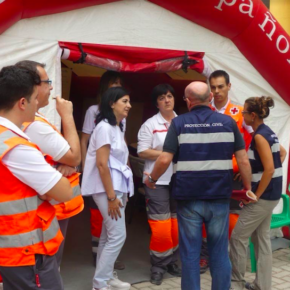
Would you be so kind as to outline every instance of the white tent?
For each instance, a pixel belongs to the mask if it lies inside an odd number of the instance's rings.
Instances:
[[[266,122],[277,134],[281,143],[285,148],[289,148],[290,114],[290,107],[277,92],[261,75],[244,56],[232,41],[148,1],[136,0],[126,0],[112,3],[94,6],[56,14],[25,19],[19,21],[4,32],[0,37],[0,67],[13,64],[20,60],[29,59],[45,63],[49,76],[53,81],[54,89],[50,97],[61,94],[61,58],[62,50],[59,46],[59,41],[98,44],[116,45],[162,49],[171,49],[183,51],[191,51],[204,52],[205,74],[217,69],[225,69],[231,77],[232,88],[230,97],[234,103],[243,105],[245,99],[251,96],[271,95],[275,101],[275,106]],[[60,120],[54,108],[54,102],[50,99],[50,103],[43,111],[52,123],[60,127]],[[287,177],[287,160],[284,164],[284,176]],[[284,190],[287,182],[284,178]]]

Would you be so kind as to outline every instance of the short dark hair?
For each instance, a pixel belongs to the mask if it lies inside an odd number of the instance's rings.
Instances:
[[[123,80],[122,76],[119,72],[113,71],[106,71],[102,76],[100,80],[99,86],[97,99],[97,103],[99,103],[101,100],[102,96],[109,87],[110,84],[116,82],[119,78],[120,80],[121,85],[123,85]]]
[[[35,61],[27,60],[22,60],[24,61],[20,61],[15,64],[17,67],[21,67],[37,72],[37,67],[40,67],[45,68],[46,65],[44,63],[40,63]]]
[[[41,83],[39,75],[35,71],[21,67],[14,66],[3,67],[0,72],[0,110],[4,110],[8,111],[13,108],[13,107],[17,101],[24,97],[29,102],[35,86]]]
[[[102,96],[101,102],[99,108],[99,113],[96,118],[96,125],[102,121],[102,120],[107,119],[110,125],[114,126],[117,125],[117,121],[112,108],[111,109],[112,104],[116,102],[121,98],[129,94],[124,88],[120,87],[112,87],[107,90]],[[121,121],[119,125],[121,129],[121,131],[123,131],[123,125]]]
[[[217,70],[213,72],[212,72],[210,76],[209,77],[209,82],[210,82],[212,78],[224,77],[227,85],[230,83],[230,79],[229,75],[226,71],[222,70]]]
[[[165,93],[170,92],[174,97],[175,93],[175,92],[172,86],[166,83],[162,84],[160,84],[154,87],[151,94],[151,99],[154,106],[157,106],[157,99],[160,95],[167,94]]]

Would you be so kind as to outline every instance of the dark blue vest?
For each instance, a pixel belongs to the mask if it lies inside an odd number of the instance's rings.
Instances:
[[[249,158],[252,169],[252,190],[254,193],[257,189],[263,173],[264,169],[261,160],[257,151],[255,148],[255,143],[254,136],[257,134],[262,135],[268,142],[271,149],[274,163],[275,171],[270,183],[260,198],[267,200],[276,200],[280,199],[282,192],[282,166],[280,156],[280,148],[279,141],[275,133],[265,124],[261,124],[257,129],[253,137],[248,153]]]
[[[173,160],[174,166],[174,173],[172,179],[172,186],[173,197],[180,200],[193,199],[219,199],[230,198],[232,191],[233,175],[232,162],[232,158],[234,151],[234,144],[233,121],[231,117],[214,112],[208,106],[197,106],[192,109],[191,112],[181,115],[173,119],[172,123],[176,130],[179,142],[179,150],[175,155]]]

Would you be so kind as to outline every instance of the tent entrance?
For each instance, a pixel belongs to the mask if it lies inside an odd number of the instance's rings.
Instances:
[[[137,142],[137,134],[139,129],[145,120],[152,116],[157,112],[156,108],[152,105],[150,95],[154,86],[163,83],[168,83],[175,89],[175,110],[177,114],[185,113],[187,109],[183,100],[184,88],[192,81],[199,80],[206,81],[206,77],[202,74],[205,70],[203,58],[204,53],[156,49],[99,45],[71,43],[59,43],[63,50],[62,61],[62,93],[63,97],[72,101],[74,105],[74,115],[77,128],[80,132],[86,111],[89,106],[96,104],[96,100],[100,78],[106,70],[110,70],[119,71],[122,75],[124,83],[124,87],[129,90],[132,106],[127,121],[126,139],[129,144]]]
[[[150,96],[153,87],[162,83],[168,83],[175,89],[175,110],[178,115],[188,111],[183,100],[184,90],[187,85],[192,81],[197,80],[206,81],[206,77],[196,70],[188,68],[187,73],[180,69],[174,71],[162,72],[157,72],[153,70],[154,64],[150,63],[147,67],[152,71],[120,71],[123,78],[124,85],[130,93],[132,108],[127,119],[126,130],[126,139],[132,150],[137,141],[137,134],[142,124],[150,117],[157,113],[157,109],[152,105]],[[62,275],[66,286],[70,289],[89,289],[94,271],[92,263],[89,209],[87,205],[84,211],[72,219],[69,226],[65,253],[62,266]],[[132,222],[127,228],[127,239],[119,258],[126,266],[126,270],[118,272],[120,279],[126,281],[133,283],[150,280],[150,258],[149,251],[150,235],[148,231],[148,224],[146,215],[144,198],[141,197],[137,203],[132,199],[128,205],[126,214],[128,219],[130,213],[131,207],[135,206]],[[103,67],[99,67],[91,64],[81,63],[75,63],[71,60],[67,59],[62,59],[62,96],[72,101],[74,106],[74,117],[78,131],[81,132],[86,111],[91,105],[95,105],[101,75],[107,70]],[[71,277],[70,268],[79,267],[79,275],[82,279]],[[122,62],[130,62],[123,57]],[[164,278],[172,278],[168,273]],[[179,54],[184,55],[183,50]],[[164,60],[167,55],[163,55]],[[79,60],[80,54],[77,55]]]

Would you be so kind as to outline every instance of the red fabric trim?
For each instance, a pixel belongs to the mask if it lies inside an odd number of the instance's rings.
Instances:
[[[160,49],[156,49],[141,47],[136,47],[118,46],[110,45],[92,44],[82,43],[83,51],[87,54],[84,63],[90,65],[100,67],[109,70],[124,72],[140,72],[144,73],[157,72],[169,72],[178,70],[182,68],[182,64],[185,56],[185,51]],[[64,49],[65,51],[63,58],[73,61],[77,61],[81,56],[81,54],[78,43],[68,42],[59,42],[60,47]],[[204,69],[204,63],[202,59],[205,54],[201,52],[187,51],[188,60],[193,60],[197,62],[189,66],[188,68],[196,71],[202,73]]]
[[[155,130],[154,129],[153,134],[157,133],[168,132],[167,128],[166,130]]]

